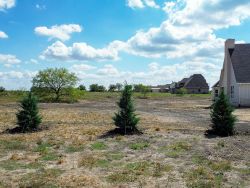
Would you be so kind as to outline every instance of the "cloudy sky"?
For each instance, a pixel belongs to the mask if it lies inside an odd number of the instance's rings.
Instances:
[[[194,73],[202,73],[206,78],[210,86],[219,79],[219,74],[223,61],[223,48],[225,39],[234,37],[238,43],[250,42],[250,0],[244,0],[111,0],[0,0],[0,85],[10,89],[30,88],[30,81],[38,70],[53,67],[64,67],[77,74],[83,84],[88,85],[94,83],[108,85],[112,83],[128,81],[129,83],[162,84],[177,81]]]

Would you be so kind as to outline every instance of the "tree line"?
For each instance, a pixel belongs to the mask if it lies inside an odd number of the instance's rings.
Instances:
[[[39,99],[44,99],[41,101],[47,102],[51,101],[56,102],[60,102],[62,99],[62,97],[66,97],[70,100],[75,101],[76,96],[80,95],[82,91],[87,91],[86,87],[82,84],[77,87],[75,87],[79,80],[75,74],[70,72],[64,68],[49,68],[38,72],[38,74],[33,78],[31,90]],[[107,90],[106,86],[96,84],[92,84],[88,87],[90,92],[103,92],[107,91],[112,92],[121,92],[124,87],[124,85],[120,83],[110,84]],[[150,91],[149,87],[142,84],[134,84],[131,89],[135,92],[141,92],[145,98],[146,94]],[[5,92],[5,87],[0,87],[0,92]]]

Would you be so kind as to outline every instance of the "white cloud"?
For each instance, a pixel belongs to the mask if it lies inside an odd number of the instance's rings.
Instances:
[[[157,62],[153,62],[148,65],[150,71],[154,71],[159,69],[159,64]]]
[[[0,0],[0,12],[2,10],[3,11],[7,9],[13,8],[15,5],[16,1],[14,0]]]
[[[30,63],[34,64],[38,64],[38,61],[35,59],[30,59]]]
[[[164,57],[169,59],[176,58],[183,60],[191,60],[198,57],[205,57],[217,59],[217,64],[222,62],[224,42],[225,39],[219,38],[215,35],[215,31],[219,29],[241,24],[243,20],[250,18],[250,0],[244,0],[239,1],[231,0],[215,0],[211,1],[203,0],[177,0],[179,1],[166,2],[163,9],[168,15],[167,19],[158,27],[151,28],[146,31],[139,31],[133,36],[121,45],[122,46],[121,50],[131,54],[145,57],[158,58]]]
[[[59,41],[57,41],[50,46],[42,53],[41,58],[44,59],[51,59],[69,61],[98,61],[117,60],[118,58],[118,52],[116,48],[113,47],[118,45],[114,43],[111,43],[108,47],[100,49],[97,49],[85,43],[73,43],[73,45],[68,47],[63,43]]]
[[[35,29],[35,33],[38,35],[45,36],[49,37],[49,40],[54,39],[59,39],[63,41],[69,40],[71,38],[71,34],[77,32],[79,32],[78,33],[82,31],[82,27],[80,25],[74,24],[67,24],[69,25],[63,24],[65,25],[55,25],[50,28],[49,28],[45,26],[36,27]]]
[[[0,54],[0,63],[4,64],[5,67],[12,67],[10,66],[15,65],[21,63],[21,60],[16,57],[15,55],[7,54]]]
[[[166,13],[170,14],[174,12],[175,10],[176,12],[175,5],[176,7],[176,2],[169,1],[171,2],[165,2],[164,5],[163,9]]]
[[[0,32],[0,40],[1,38],[4,39],[8,38],[8,36],[5,32],[1,31]]]
[[[119,73],[118,69],[113,66],[114,65],[108,64],[106,65],[102,68],[97,71],[97,74],[101,75],[110,76],[108,77],[112,76],[111,77],[119,75]]]
[[[75,64],[69,69],[73,72],[82,72],[92,70],[97,68],[95,67],[90,65],[84,64]]]
[[[144,0],[145,4],[150,7],[155,8],[160,8],[160,6],[156,4],[157,3],[153,0]]]
[[[46,5],[38,4],[36,4],[35,7],[40,10],[45,10],[46,9]]]
[[[144,4],[143,4],[142,0],[127,0],[127,5],[132,8],[144,8]]]
[[[11,71],[1,72],[0,70],[0,80],[1,86],[5,87],[7,89],[21,89],[23,88],[28,89],[31,87],[31,83],[32,79],[37,73],[37,71],[30,71],[26,70],[24,71]]]
[[[141,9],[147,7],[156,8],[160,8],[159,5],[158,6],[154,0],[127,0],[127,4],[130,8],[137,9],[137,8]]]

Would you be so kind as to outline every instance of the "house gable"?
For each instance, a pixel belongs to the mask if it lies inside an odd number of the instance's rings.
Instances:
[[[231,53],[231,60],[235,75],[236,81],[238,83],[250,83],[250,44],[236,44],[235,47]]]

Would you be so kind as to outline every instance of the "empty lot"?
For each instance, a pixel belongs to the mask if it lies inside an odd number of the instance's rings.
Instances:
[[[250,154],[249,150],[250,109],[238,109],[234,112],[238,118],[237,129],[238,135],[225,138],[204,136],[204,132],[209,128],[210,122],[209,115],[211,102],[209,97],[184,97],[170,96],[158,98],[142,99],[135,99],[137,113],[141,119],[139,127],[145,134],[129,136],[109,135],[105,133],[115,128],[112,121],[113,114],[117,109],[116,104],[117,96],[111,96],[97,100],[84,100],[74,104],[39,104],[41,114],[43,118],[42,131],[35,133],[10,135],[3,131],[15,127],[15,114],[18,108],[17,102],[0,102],[0,131],[3,132],[0,137],[0,187],[136,187],[248,187],[250,183]]]

